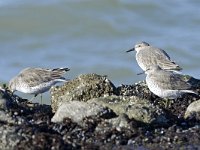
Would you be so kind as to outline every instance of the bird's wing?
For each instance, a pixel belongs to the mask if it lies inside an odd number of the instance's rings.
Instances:
[[[146,65],[147,67],[149,63],[154,64],[161,66],[160,67],[163,69],[180,70],[183,68],[179,67],[175,62],[171,61],[169,56],[164,50],[153,47],[148,48],[150,49],[145,49],[140,52],[139,52],[138,56],[141,62],[142,60]]]
[[[59,76],[52,76],[52,71],[49,69],[35,68],[32,68],[25,70],[19,74],[19,78],[20,76],[22,81],[23,79],[24,83],[26,83],[31,87],[37,86],[37,85],[52,81],[53,80],[57,78]]]
[[[150,75],[152,76],[150,76],[152,80],[156,82],[158,86],[162,87],[164,89],[179,90],[183,90],[190,89],[191,87],[191,85],[185,81],[184,80],[184,76],[179,74],[176,74],[172,72],[164,71],[159,71],[156,73]]]
[[[184,80],[184,76],[180,74],[172,73],[170,77],[170,78],[172,85],[172,89],[184,90],[189,89],[191,88],[191,84],[190,84]]]

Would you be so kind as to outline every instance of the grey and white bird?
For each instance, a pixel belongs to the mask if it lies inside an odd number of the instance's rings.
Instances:
[[[162,98],[173,99],[175,99],[182,96],[183,94],[187,93],[198,94],[192,90],[191,89],[191,84],[184,80],[184,75],[178,74],[171,71],[167,71],[162,69],[158,65],[154,65],[145,71],[146,75],[146,82],[151,92],[158,96]]]
[[[136,52],[136,59],[138,64],[141,68],[144,72],[145,71],[151,67],[153,65],[159,65],[162,69],[166,70],[179,71],[183,69],[173,61],[172,61],[167,53],[163,50],[159,48],[151,46],[151,45],[145,42],[139,42],[131,49],[125,52],[137,51]]]
[[[71,69],[65,68],[48,69],[40,68],[25,68],[25,69],[21,71],[18,75],[12,78],[9,82],[8,89],[12,92],[18,91],[23,93],[34,94],[36,98],[37,94],[41,94],[49,90],[51,87],[52,86],[59,82],[65,82],[67,81],[63,76],[66,72],[70,70]]]

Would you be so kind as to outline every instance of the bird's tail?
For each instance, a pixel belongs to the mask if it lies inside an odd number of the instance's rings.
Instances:
[[[54,68],[56,69],[52,69],[52,71],[61,72],[66,72],[70,70],[69,68]]]
[[[65,79],[63,76],[66,72],[70,70],[69,68],[54,68],[56,69],[52,69],[52,75],[51,73],[52,78],[62,81],[68,81],[68,79]]]

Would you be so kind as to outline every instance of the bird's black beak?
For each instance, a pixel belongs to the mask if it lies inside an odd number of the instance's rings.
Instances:
[[[149,70],[151,69],[147,69],[147,70],[140,73],[137,73],[137,75],[141,75],[144,74]]]
[[[133,48],[127,51],[126,52],[136,51],[135,50],[135,48]]]
[[[145,72],[144,70],[143,72],[137,73],[137,75],[141,75],[146,73]]]

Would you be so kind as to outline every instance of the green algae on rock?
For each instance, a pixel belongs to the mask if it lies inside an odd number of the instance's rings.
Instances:
[[[79,101],[70,101],[68,102],[63,102],[61,106],[60,106],[51,120],[53,122],[62,122],[64,118],[69,118],[73,121],[79,124],[85,117],[97,116],[97,115],[101,117],[110,115],[109,119],[110,118],[115,114],[112,111],[107,108],[95,103],[90,103]]]
[[[109,108],[113,110],[117,115],[125,114],[131,119],[132,119],[145,123],[150,124],[154,123],[163,124],[167,123],[168,119],[164,116],[167,115],[157,106],[152,105],[148,100],[144,99],[134,96],[129,97],[125,96],[119,96],[111,95],[113,96],[101,97],[92,99],[89,101],[87,102],[92,103],[96,103]]]

